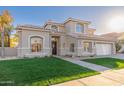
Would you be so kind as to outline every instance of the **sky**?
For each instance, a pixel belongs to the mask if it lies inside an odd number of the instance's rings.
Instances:
[[[15,27],[19,24],[29,24],[33,25],[40,26],[44,25],[45,22],[49,20],[53,20],[53,21],[62,23],[63,22],[69,17],[76,18],[76,19],[80,19],[93,22],[91,23],[90,28],[95,28],[96,30],[96,34],[102,34],[112,32],[120,32],[124,31],[124,27],[123,25],[120,25],[124,23],[121,19],[122,19],[124,19],[124,7],[118,6],[120,7],[115,6],[111,7],[103,6],[68,6],[29,6],[31,7],[27,6],[28,7],[24,6],[0,6],[0,15],[3,10],[8,10],[14,19],[14,21],[13,23]],[[120,23],[118,16],[122,16],[120,20],[123,22],[121,22]],[[119,25],[123,26],[121,29],[117,29],[119,28],[118,24]],[[115,20],[116,19],[118,20]]]

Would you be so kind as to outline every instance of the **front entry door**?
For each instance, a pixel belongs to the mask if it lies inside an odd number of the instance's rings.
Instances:
[[[53,55],[57,55],[57,42],[56,41],[52,41],[52,53]]]

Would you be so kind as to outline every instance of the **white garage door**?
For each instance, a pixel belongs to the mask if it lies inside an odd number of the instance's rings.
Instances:
[[[111,44],[96,44],[96,55],[111,55]]]

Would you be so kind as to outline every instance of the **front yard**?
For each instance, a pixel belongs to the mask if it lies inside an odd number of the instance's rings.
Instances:
[[[119,59],[115,58],[111,58],[105,57],[107,58],[100,58],[88,59],[82,60],[84,61],[95,64],[104,66],[109,68],[116,69],[124,68],[124,60]]]
[[[42,58],[29,58],[12,60],[8,60],[0,61],[0,85],[50,85],[60,83],[62,82],[71,80],[76,79],[93,75],[98,74],[98,72],[88,69],[66,61],[58,58],[52,57],[46,57]]]

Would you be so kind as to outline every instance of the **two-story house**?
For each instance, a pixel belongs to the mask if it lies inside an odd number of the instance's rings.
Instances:
[[[72,18],[68,18],[67,20],[62,23],[58,23],[51,21],[46,22],[44,25],[45,26],[37,27],[39,26],[25,25],[18,25],[17,28],[18,33],[19,37],[18,54],[19,57],[23,57],[25,56],[27,57],[42,56],[56,55],[63,56],[69,55],[74,56],[83,56],[102,55],[111,55],[116,53],[115,48],[115,42],[112,40],[95,35],[94,36],[95,29],[89,28],[89,26],[91,23],[92,22],[76,19]]]

